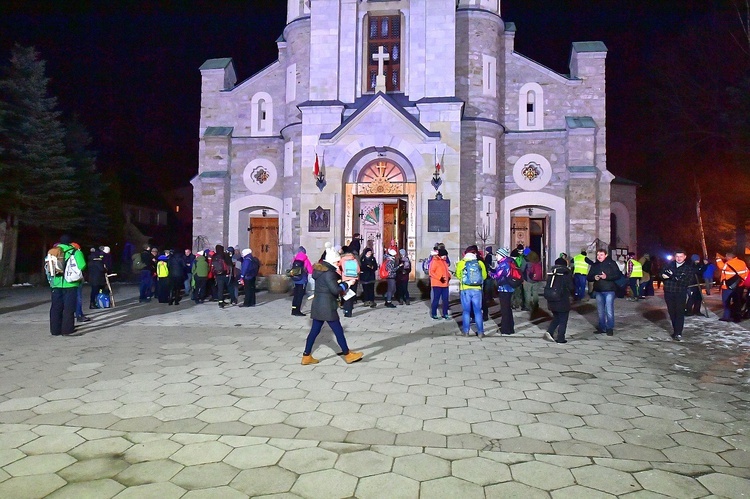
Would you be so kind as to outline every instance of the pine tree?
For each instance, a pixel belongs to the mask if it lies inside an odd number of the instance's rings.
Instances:
[[[45,75],[45,63],[34,48],[16,45],[12,51],[10,63],[0,74],[0,240],[2,247],[0,258],[0,285],[8,285],[14,282],[19,225],[36,228],[49,241],[75,226],[81,219],[76,207],[76,194],[78,186],[74,171],[65,155],[65,130],[61,122],[56,99],[48,95],[48,79]]]

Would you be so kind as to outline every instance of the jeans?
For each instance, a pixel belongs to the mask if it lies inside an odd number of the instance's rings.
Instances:
[[[396,288],[396,282],[395,278],[388,278],[387,283],[386,302],[390,302],[392,301],[395,294]]]
[[[478,334],[484,334],[484,326],[482,314],[482,290],[478,289],[466,289],[460,291],[460,298],[463,311],[462,316],[462,330],[464,334],[468,334],[470,327],[470,315],[472,311],[477,325]]]
[[[184,282],[184,286],[185,296],[190,296],[192,277],[192,273],[187,273]]]
[[[151,270],[147,269],[143,269],[140,274],[139,297],[139,301],[150,300],[152,296],[152,289],[153,283],[152,274]]]
[[[614,309],[615,291],[597,291],[595,294],[597,305],[599,328],[600,331],[605,332],[614,329]]]
[[[224,307],[224,294],[225,290],[228,286],[229,280],[228,276],[223,275],[219,276],[216,276],[215,279],[217,287],[217,299],[220,307]]]
[[[447,317],[448,313],[448,309],[449,287],[432,287],[431,315],[434,317],[437,316],[437,311],[438,303],[442,300],[442,315]]]
[[[587,276],[584,274],[574,274],[575,292],[575,299],[580,300],[584,298],[587,290]]]
[[[569,312],[552,312],[553,317],[547,331],[553,336],[556,329],[558,330],[557,337],[554,339],[558,342],[564,342],[567,326],[569,316]]]
[[[52,335],[71,334],[74,330],[74,318],[78,294],[81,288],[79,286],[75,288],[52,288],[51,293],[50,322],[50,331]]]
[[[630,277],[629,280],[629,285],[634,298],[638,298],[640,296],[639,292],[640,284],[640,278],[638,277]]]
[[[722,320],[731,321],[737,321],[740,319],[741,311],[741,295],[739,289],[741,288],[735,288],[734,290],[726,289],[721,290],[722,303],[724,308],[723,311]]]
[[[681,335],[683,330],[686,304],[686,297],[685,293],[679,293],[665,292],[664,297],[667,307],[673,329],[673,336]]]
[[[80,285],[75,289],[77,289],[76,296],[76,301],[75,318],[79,318],[83,317],[82,296],[82,285]]]
[[[349,350],[340,320],[334,321],[327,321],[333,331],[337,341],[344,355],[348,354]],[[313,322],[311,330],[307,337],[304,355],[310,355],[316,339],[322,328],[324,321],[313,319]]]

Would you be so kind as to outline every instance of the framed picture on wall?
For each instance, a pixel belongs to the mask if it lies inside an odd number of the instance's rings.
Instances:
[[[315,210],[309,210],[309,232],[330,232],[331,209],[324,209],[319,205]]]

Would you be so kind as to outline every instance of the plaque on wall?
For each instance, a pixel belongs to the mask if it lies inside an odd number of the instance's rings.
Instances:
[[[428,232],[450,232],[450,200],[446,199],[428,199]]]
[[[315,210],[309,210],[309,232],[330,232],[330,209],[324,209],[319,205]]]

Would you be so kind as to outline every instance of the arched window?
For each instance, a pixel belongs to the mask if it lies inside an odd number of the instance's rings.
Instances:
[[[271,96],[265,92],[259,92],[253,96],[251,103],[251,136],[269,136],[273,134],[273,104]]]
[[[406,182],[406,177],[402,169],[393,162],[385,160],[375,160],[364,167],[360,173],[358,178],[358,182],[363,183],[372,183],[378,181],[390,183],[395,183]]]
[[[527,83],[520,88],[519,95],[519,130],[541,130],[544,128],[543,123],[543,104],[544,100],[542,87],[537,83]]]
[[[366,55],[365,68],[365,92],[374,92],[376,85],[376,79],[380,65],[378,59],[383,58],[383,73],[386,79],[386,92],[397,92],[401,90],[401,61],[402,57],[401,42],[401,15],[379,16],[369,15],[365,25]],[[381,45],[383,48],[382,55],[379,55]]]

